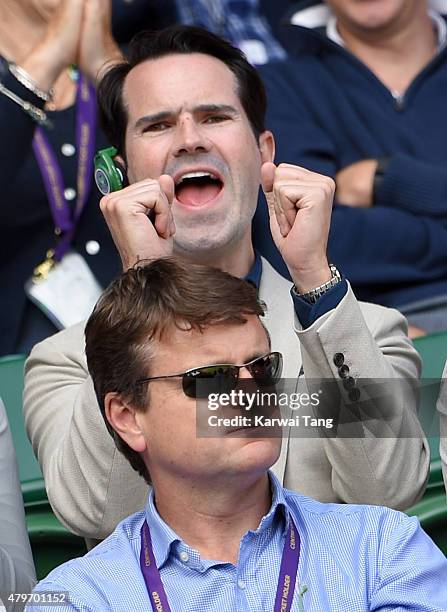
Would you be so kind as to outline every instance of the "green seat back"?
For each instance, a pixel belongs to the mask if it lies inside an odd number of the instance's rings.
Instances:
[[[443,332],[417,338],[413,342],[415,347],[422,359],[423,365],[422,374],[422,378],[427,379],[437,379],[441,378],[447,357],[447,332]]]
[[[0,396],[4,401],[18,461],[20,479],[25,500],[28,501],[28,492],[32,491],[34,500],[36,495],[41,499],[46,497],[44,483],[40,467],[34,455],[32,447],[26,434],[22,411],[23,374],[26,355],[15,355],[0,358]]]
[[[443,488],[443,482],[439,446],[439,417],[436,411],[436,402],[439,392],[441,378],[447,358],[447,332],[442,332],[414,339],[414,345],[422,359],[422,376],[421,399],[419,409],[419,416],[430,445],[431,458],[430,475],[428,486],[428,492]]]
[[[426,532],[443,552],[447,556],[447,510],[446,497],[444,491],[435,494],[428,491],[420,502],[406,512],[411,516],[418,516],[422,526]]]
[[[421,501],[407,511],[408,514],[418,516],[424,529],[442,550],[447,555],[447,508],[439,449],[439,417],[436,411],[436,402],[439,392],[440,382],[447,357],[447,332],[443,332],[415,339],[414,345],[421,357],[423,365],[422,374],[421,398],[419,408],[419,416],[429,441],[431,455],[430,474],[427,489]]]
[[[85,541],[81,538],[69,532],[57,519],[54,515],[48,502],[35,504],[26,507],[26,517],[27,527],[36,568],[36,575],[39,580],[47,576],[50,571],[61,564],[75,557],[84,555],[87,551]]]

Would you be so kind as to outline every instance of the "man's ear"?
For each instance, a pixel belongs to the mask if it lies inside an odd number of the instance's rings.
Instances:
[[[118,154],[112,159],[116,162],[118,162],[118,164],[124,168],[127,168],[127,165],[123,157],[119,154]]]
[[[275,154],[275,144],[274,137],[271,131],[266,130],[260,134],[259,139],[259,145],[261,156],[262,164],[269,161],[273,163]]]
[[[146,449],[146,443],[142,429],[139,426],[136,417],[136,408],[126,401],[116,392],[108,392],[105,397],[104,402],[106,418],[111,426],[128,445],[132,449],[137,452],[144,452]]]

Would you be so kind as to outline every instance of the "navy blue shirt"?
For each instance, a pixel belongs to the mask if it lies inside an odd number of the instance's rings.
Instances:
[[[290,28],[289,41],[295,56],[286,61],[262,67],[261,72],[267,89],[269,105],[266,126],[274,132],[277,146],[276,161],[296,164],[335,178],[337,172],[351,164],[366,159],[390,158],[382,182],[376,191],[373,206],[368,208],[346,206],[336,198],[332,218],[328,249],[330,260],[345,273],[359,299],[397,307],[428,297],[447,294],[447,122],[444,117],[447,98],[447,48],[440,52],[415,78],[403,96],[397,99],[377,77],[350,52],[327,38],[324,28],[316,30],[295,26]],[[268,231],[268,215],[265,203],[260,201],[254,222],[254,245],[280,272],[289,278],[287,269]]]

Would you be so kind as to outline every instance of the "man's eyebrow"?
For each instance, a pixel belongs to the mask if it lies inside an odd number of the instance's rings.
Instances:
[[[166,110],[153,114],[144,116],[140,118],[135,122],[134,129],[137,130],[141,127],[150,123],[155,123],[163,121],[177,115],[179,111],[175,110]],[[226,113],[234,115],[239,114],[236,108],[230,105],[224,104],[202,104],[193,108],[193,113],[204,113],[215,112]]]
[[[150,123],[154,123],[166,120],[174,115],[175,115],[175,111],[163,111],[150,115],[146,115],[138,119],[135,123],[134,127],[136,130],[146,124]]]
[[[193,108],[194,112],[222,112],[232,114],[239,114],[236,108],[230,105],[224,104],[203,104]]]

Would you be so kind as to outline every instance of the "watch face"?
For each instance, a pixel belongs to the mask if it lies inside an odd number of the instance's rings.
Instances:
[[[110,186],[110,182],[105,172],[100,167],[95,170],[94,176],[96,184],[100,192],[104,195],[109,194],[111,190]]]

